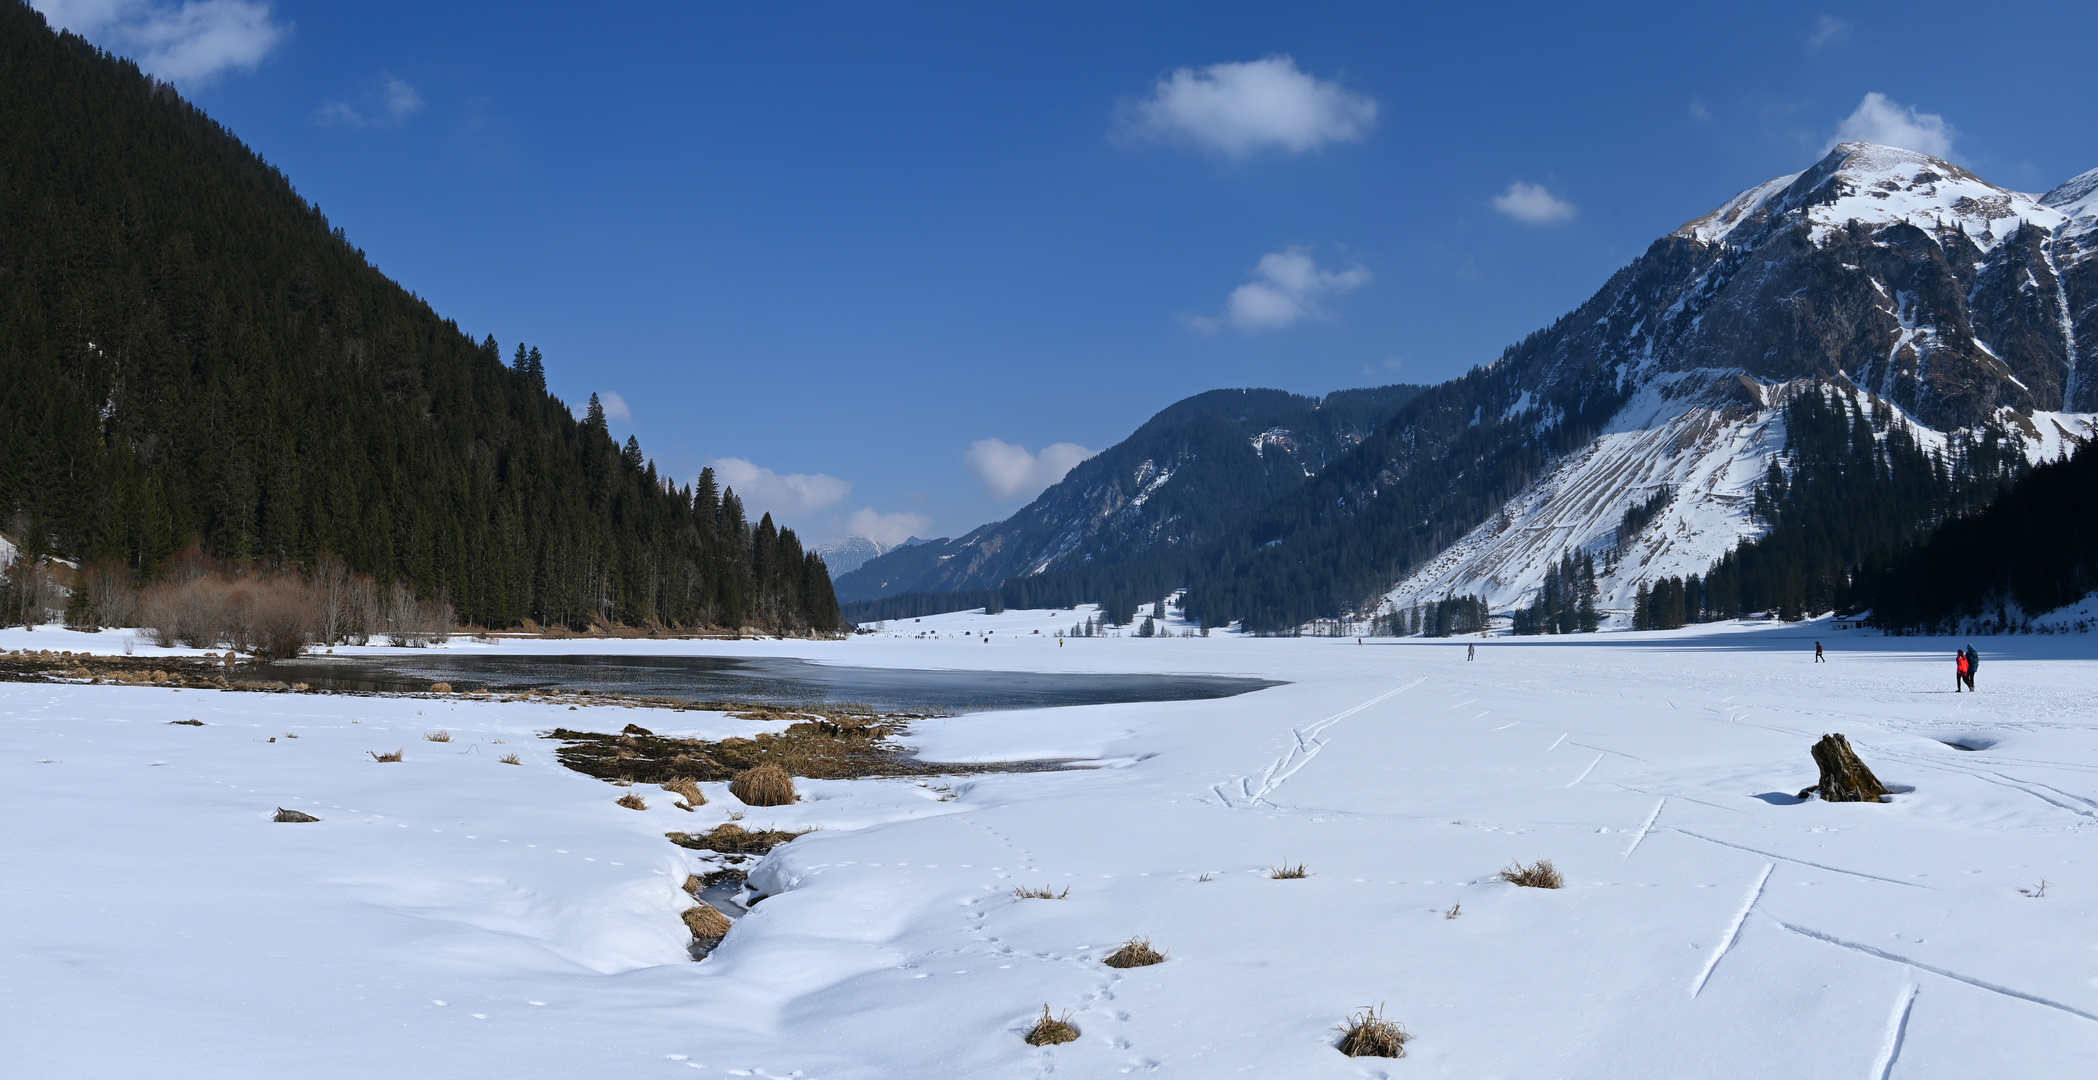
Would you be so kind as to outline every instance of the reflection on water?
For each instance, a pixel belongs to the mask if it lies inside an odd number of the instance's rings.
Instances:
[[[1199,675],[1087,674],[895,669],[823,665],[799,659],[686,656],[547,656],[434,654],[377,658],[311,658],[264,666],[267,677],[337,691],[422,692],[434,682],[448,682],[455,691],[587,690],[698,701],[725,701],[787,705],[861,704],[883,711],[957,712],[1116,703],[1208,699],[1232,696],[1278,684],[1260,679]]]

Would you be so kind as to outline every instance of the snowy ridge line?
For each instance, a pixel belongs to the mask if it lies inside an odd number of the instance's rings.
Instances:
[[[1766,865],[1748,895],[1744,903],[1731,922],[1723,940],[1711,956],[1690,989],[1690,996],[1696,999],[1723,957],[1737,939],[1744,923],[1760,897],[1769,877],[1774,870],[1774,863]]]
[[[1666,802],[1666,796],[1662,796],[1657,802],[1655,807],[1641,827],[1623,856],[1626,860],[1634,852],[1647,835],[1658,818]]]
[[[1816,863],[1708,837],[1677,827],[1669,826],[1667,830],[1707,842],[1749,852],[1766,858],[1803,865],[1856,877],[1933,891],[1933,887],[1914,882],[1908,882]]]
[[[1255,787],[1252,777],[1242,777],[1212,785],[1212,791],[1228,806],[1241,809],[1257,803],[1311,760],[1326,744],[1317,736],[1337,722],[1425,682],[1427,677],[1424,676],[1311,724],[1291,729],[1294,744],[1287,754],[1270,764],[1260,775],[1259,785]],[[1236,799],[1228,789],[1235,786],[1240,790]]]
[[[1898,1001],[1891,1017],[1887,1037],[1875,1066],[1873,1076],[1879,1080],[1889,1080],[1905,1039],[1906,1028],[1920,987],[1916,982],[1910,981]]]
[[[1766,917],[1784,929],[1800,936],[1939,975],[1980,989],[2051,1008],[2098,1023],[2098,1015],[2067,1004],[1977,978],[1964,975],[1875,947],[1848,941],[1823,932],[1785,922],[1766,913]]]

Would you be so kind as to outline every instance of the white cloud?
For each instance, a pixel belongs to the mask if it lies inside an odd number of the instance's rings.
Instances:
[[[1957,133],[1940,115],[1917,112],[1913,107],[1900,106],[1878,92],[1866,93],[1861,103],[1844,121],[1823,152],[1843,142],[1862,141],[1902,148],[1941,158],[1951,158],[1953,151],[1953,140]]]
[[[1514,181],[1507,190],[1492,200],[1495,209],[1520,222],[1540,225],[1556,223],[1574,217],[1577,211],[1573,204],[1555,196],[1543,186]]]
[[[1254,61],[1215,64],[1201,69],[1181,68],[1158,80],[1148,98],[1124,105],[1124,133],[1137,138],[1188,144],[1240,159],[1267,148],[1306,153],[1329,143],[1361,140],[1373,125],[1379,107],[1373,99],[1302,72],[1288,55]]]
[[[1031,497],[1059,481],[1076,465],[1097,453],[1073,443],[1057,443],[1044,447],[1037,456],[1022,446],[991,438],[976,441],[964,456],[965,463],[980,479],[988,493],[998,498]]]
[[[1702,122],[1707,122],[1711,120],[1712,116],[1708,106],[1700,98],[1692,98],[1688,105],[1688,111],[1692,118]]]
[[[52,25],[68,29],[109,50],[132,57],[143,70],[172,82],[194,85],[205,83],[225,71],[253,70],[290,33],[290,25],[273,22],[270,4],[261,0],[187,0],[179,5],[153,0],[34,0],[33,4]]]
[[[621,395],[612,391],[599,391],[598,397],[604,413],[608,420],[614,419],[630,423],[632,419],[629,407]]]
[[[1295,247],[1264,255],[1253,272],[1256,279],[1233,290],[1228,297],[1223,318],[1189,317],[1189,325],[1204,332],[1213,332],[1224,324],[1244,332],[1284,328],[1310,316],[1324,314],[1317,301],[1321,294],[1338,294],[1353,290],[1371,279],[1368,269],[1359,265],[1338,272],[1318,268],[1306,247]]]
[[[1807,38],[1808,49],[1816,50],[1840,40],[1851,26],[1848,22],[1827,15],[1823,15],[1818,18],[1815,31]]]
[[[729,457],[712,459],[708,463],[715,471],[718,483],[734,490],[744,504],[748,516],[755,519],[761,512],[771,512],[777,517],[806,513],[835,504],[849,495],[852,486],[849,481],[824,474],[794,474],[782,475],[741,458]]]
[[[364,90],[327,101],[316,111],[315,121],[324,126],[342,126],[362,128],[399,126],[423,107],[424,102],[412,85],[388,72],[382,72]]]
[[[914,536],[922,536],[931,530],[932,520],[929,516],[908,512],[880,513],[869,507],[853,512],[848,523],[848,533],[873,540],[887,550]]]

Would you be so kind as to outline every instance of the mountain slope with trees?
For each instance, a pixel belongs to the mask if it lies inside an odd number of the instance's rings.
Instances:
[[[485,626],[643,624],[832,630],[838,615],[827,572],[790,531],[745,521],[739,501],[707,477],[684,487],[659,474],[634,440],[615,442],[596,403],[580,421],[546,391],[542,356],[519,344],[507,364],[492,335],[478,342],[378,271],[285,177],[167,86],[72,35],[55,33],[20,0],[0,0],[0,510],[25,551],[121,565],[141,582],[190,544],[232,565],[305,566],[325,552],[340,555],[353,570],[449,600],[464,621]]]

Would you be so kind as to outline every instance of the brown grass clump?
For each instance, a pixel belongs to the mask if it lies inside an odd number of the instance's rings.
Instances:
[[[648,808],[645,799],[636,793],[628,792],[616,800],[616,805],[639,811],[644,811]]]
[[[430,688],[430,693],[447,694],[452,692],[452,688],[448,682],[434,682]]]
[[[451,741],[452,737],[448,731],[441,730],[430,732],[424,734],[423,738],[427,741],[439,743],[447,743]]]
[[[1270,878],[1278,880],[1308,878],[1309,874],[1305,864],[1300,863],[1293,866],[1286,864],[1270,868],[1269,873]]]
[[[281,823],[293,823],[316,822],[322,820],[316,817],[299,811],[279,808],[272,820]]]
[[[776,765],[764,764],[737,774],[730,783],[731,793],[749,806],[780,806],[793,804],[799,798],[790,776]]]
[[[1068,1011],[1061,1019],[1051,1016],[1049,1006],[1045,1004],[1043,1013],[1024,1039],[1028,1044],[1037,1047],[1054,1045],[1075,1041],[1080,1035],[1078,1029],[1070,1023],[1070,1015]]]
[[[1404,1056],[1404,1044],[1412,1038],[1399,1023],[1381,1017],[1378,1010],[1365,1006],[1360,1013],[1349,1017],[1340,1027],[1343,1034],[1338,1047],[1346,1056],[1399,1058]]]
[[[763,855],[780,844],[792,841],[812,830],[797,831],[775,830],[746,830],[735,824],[723,824],[706,833],[669,832],[665,834],[672,842],[686,848],[712,851],[722,854]]]
[[[706,804],[707,801],[697,781],[690,778],[678,778],[659,785],[664,790],[682,796],[685,802],[677,804],[679,808],[689,811]]]
[[[374,759],[379,762],[400,762],[404,760],[404,750],[398,748],[397,750],[386,754],[382,754],[375,752],[369,752]]]
[[[1068,886],[1060,892],[1056,891],[1051,885],[1041,887],[1017,887],[1013,890],[1015,899],[1062,899],[1067,898],[1070,890]]]
[[[681,918],[696,939],[719,939],[726,936],[732,926],[731,920],[721,912],[709,905],[702,903],[683,912]]]
[[[1133,937],[1124,943],[1120,948],[1103,959],[1104,965],[1115,968],[1131,968],[1154,965],[1165,961],[1167,957],[1153,948],[1149,937]]]
[[[686,893],[696,899],[700,897],[706,886],[705,879],[695,874],[689,874],[682,887]]]
[[[173,725],[186,726],[205,726],[203,722],[194,718],[190,719],[172,721],[168,722]]]
[[[1497,875],[1500,879],[1519,886],[1549,889],[1558,889],[1564,886],[1563,875],[1555,868],[1550,860],[1539,860],[1534,864],[1526,866],[1518,862],[1503,870]]]
[[[518,754],[513,753],[504,756],[499,759],[501,763],[511,765],[521,765],[522,763]]]

